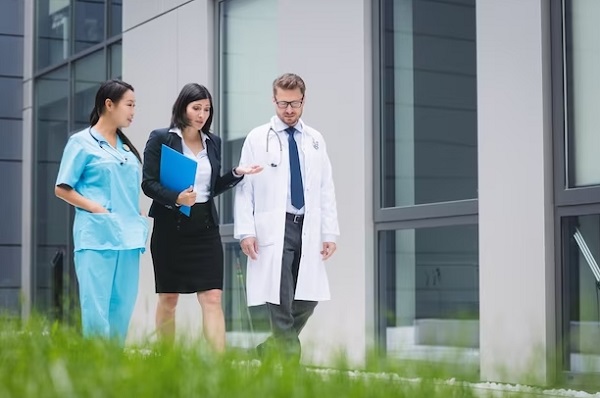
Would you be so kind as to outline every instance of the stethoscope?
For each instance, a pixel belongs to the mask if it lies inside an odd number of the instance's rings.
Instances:
[[[92,132],[90,127],[88,131],[91,137],[98,143],[99,147],[117,159],[120,163],[120,165],[124,165],[125,162],[127,162],[128,158],[124,156],[104,140],[99,140]],[[124,151],[129,152],[131,151],[130,147],[124,143],[122,145]],[[102,144],[106,144],[111,149],[110,151]]]
[[[272,167],[276,167],[280,165],[282,157],[283,145],[281,139],[275,130],[270,126],[266,136],[266,152],[269,153],[269,136],[272,132],[275,136],[277,139],[279,147],[279,157],[277,163],[271,162],[270,165]],[[310,137],[312,138],[312,145],[315,150],[319,150],[319,145],[318,141],[315,140],[314,137]]]

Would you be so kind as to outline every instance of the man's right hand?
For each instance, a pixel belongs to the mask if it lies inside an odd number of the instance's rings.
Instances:
[[[245,254],[249,257],[254,260],[256,260],[258,255],[258,246],[257,241],[255,237],[246,237],[248,238],[244,238],[240,243],[240,246],[244,254]]]

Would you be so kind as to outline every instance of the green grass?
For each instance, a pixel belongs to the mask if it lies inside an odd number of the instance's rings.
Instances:
[[[446,397],[479,397],[492,395],[473,392],[467,383],[457,382],[450,384],[438,381],[448,379],[445,368],[429,364],[412,365],[385,362],[371,358],[367,362],[367,368],[375,373],[343,370],[347,367],[342,358],[334,370],[303,367],[272,358],[259,362],[233,350],[222,356],[213,355],[200,341],[171,346],[149,343],[142,346],[122,348],[110,341],[82,338],[78,330],[40,319],[33,319],[22,325],[19,320],[1,319],[0,324],[0,397],[49,397],[226,397],[284,397],[288,398],[313,397]],[[497,394],[493,396],[519,396],[513,394]],[[411,376],[419,379],[408,380]]]

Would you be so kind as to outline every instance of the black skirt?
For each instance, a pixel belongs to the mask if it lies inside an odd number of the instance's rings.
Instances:
[[[172,212],[167,213],[154,219],[154,225],[151,240],[151,251],[154,269],[156,293],[192,293],[223,288],[223,250],[218,225],[214,224],[211,214],[210,202],[194,204],[191,209],[190,217]]]

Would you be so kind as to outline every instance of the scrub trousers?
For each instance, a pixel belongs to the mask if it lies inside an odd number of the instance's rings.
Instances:
[[[79,250],[74,253],[74,260],[79,289],[83,334],[87,337],[95,336],[114,339],[122,345],[124,344],[138,291],[140,248],[130,250]]]

